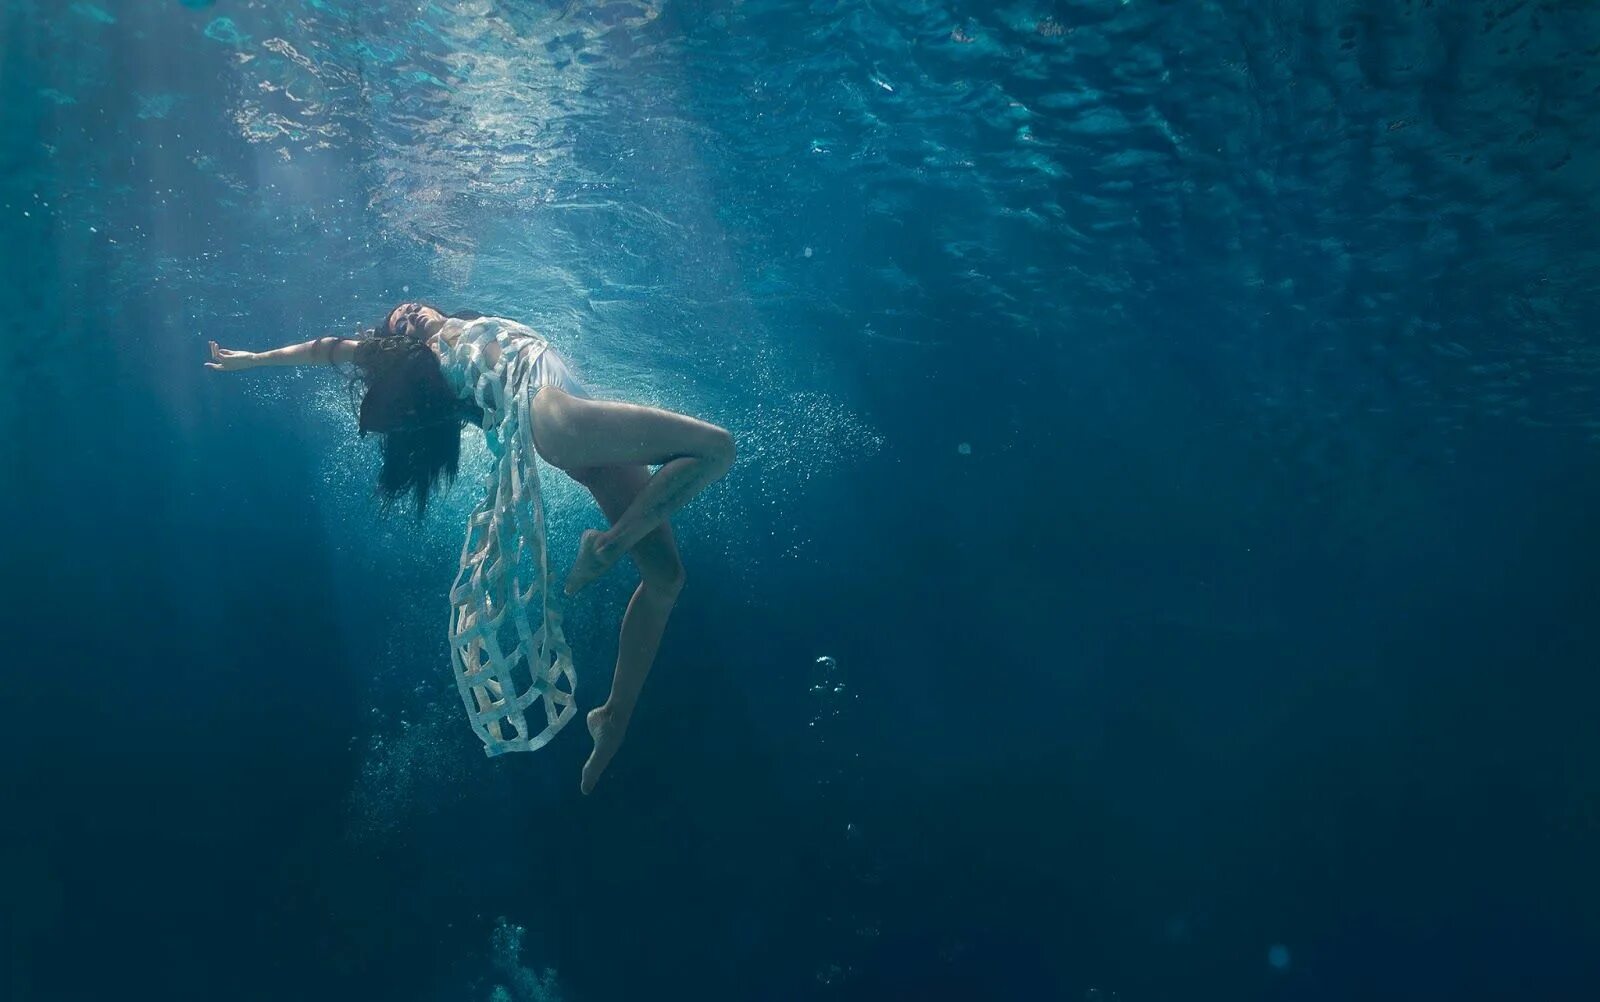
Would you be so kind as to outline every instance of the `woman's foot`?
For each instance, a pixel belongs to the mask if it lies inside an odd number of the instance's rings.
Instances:
[[[627,725],[625,720],[618,720],[603,706],[590,711],[587,717],[587,725],[594,742],[594,747],[582,770],[581,791],[586,795],[591,793],[600,777],[623,742]]]
[[[617,554],[610,552],[604,533],[591,529],[584,532],[581,538],[579,553],[565,583],[565,595],[573,595],[606,572],[617,560]]]

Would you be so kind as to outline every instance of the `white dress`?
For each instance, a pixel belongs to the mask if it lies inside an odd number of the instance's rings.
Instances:
[[[470,515],[458,573],[450,592],[449,640],[454,671],[472,729],[484,743],[487,755],[536,750],[550,741],[575,715],[573,660],[551,592],[552,584],[533,440],[531,401],[540,386],[551,384],[587,396],[546,341],[521,323],[493,317],[467,321],[449,320],[438,341],[444,377],[459,397],[473,399],[483,410],[483,428],[494,463],[485,481],[486,495]]]

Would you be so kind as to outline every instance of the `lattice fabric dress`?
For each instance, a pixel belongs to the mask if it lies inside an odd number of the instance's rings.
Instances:
[[[576,714],[573,662],[550,591],[551,580],[530,413],[534,392],[547,383],[563,384],[570,376],[547,342],[524,325],[498,317],[450,321],[441,333],[439,346],[444,377],[459,397],[471,397],[484,411],[483,427],[494,464],[485,481],[486,495],[470,515],[458,573],[450,592],[449,640],[454,671],[472,729],[484,743],[487,755],[536,750],[550,741]]]

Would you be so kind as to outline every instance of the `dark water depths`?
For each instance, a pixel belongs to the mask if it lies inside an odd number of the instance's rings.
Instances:
[[[1587,2],[940,3],[128,2],[8,0],[0,19],[0,302],[12,331],[0,348],[7,665],[0,673],[0,995],[7,998],[742,999],[1588,999],[1600,992],[1600,674],[1600,412],[1599,9]],[[579,729],[536,755],[488,761],[462,720],[444,643],[444,596],[478,484],[467,475],[421,524],[376,511],[372,444],[355,440],[344,381],[327,371],[203,372],[205,340],[253,350],[369,324],[408,295],[520,318],[546,332],[597,393],[690,411],[733,429],[742,455],[732,475],[675,520],[690,580],[626,746],[595,798],[578,797]],[[601,699],[629,577],[618,573],[572,605],[583,705]],[[549,476],[546,499],[558,558],[601,516],[571,483]]]

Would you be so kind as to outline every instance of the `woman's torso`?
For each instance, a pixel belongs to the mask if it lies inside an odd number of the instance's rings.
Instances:
[[[471,399],[485,409],[501,410],[508,388],[507,381],[548,348],[548,342],[528,327],[515,321],[497,317],[483,317],[471,320],[449,319],[430,340],[430,345],[439,356],[442,372],[451,390],[460,398]]]
[[[469,320],[449,319],[429,342],[440,358],[441,370],[448,387],[459,399],[472,401],[484,411],[482,423],[485,428],[498,424],[510,401],[521,398],[529,402],[542,387],[551,386],[582,399],[591,395],[545,338],[519,322],[497,317],[485,317]]]

